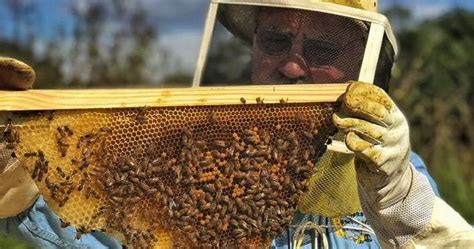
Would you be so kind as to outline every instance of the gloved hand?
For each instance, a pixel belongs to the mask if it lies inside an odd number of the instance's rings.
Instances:
[[[13,216],[21,212],[30,206],[36,199],[38,195],[38,189],[26,170],[22,167],[21,163],[15,156],[12,149],[8,147],[4,138],[5,130],[0,128],[0,218]],[[5,89],[27,89],[31,87],[35,78],[35,74],[32,68],[22,62],[9,58],[0,57],[0,90]]]
[[[388,95],[381,89],[375,85],[358,82],[351,82],[346,92],[341,98],[342,106],[341,111],[333,115],[333,123],[346,134],[345,141],[348,148],[354,152],[356,156],[355,160],[357,177],[360,186],[368,195],[369,201],[381,209],[393,205],[406,195],[410,187],[411,175],[409,168],[410,149],[409,130],[406,119]]]
[[[4,89],[13,90],[25,90],[31,88],[35,79],[35,73],[33,69],[28,65],[22,62],[12,58],[4,57],[0,57],[0,90]]]
[[[345,141],[347,147],[355,153],[356,174],[361,205],[368,222],[374,229],[381,244],[388,247],[401,247],[427,226],[430,220],[434,203],[434,194],[426,177],[414,169],[410,162],[410,151],[409,130],[407,122],[404,116],[388,95],[381,89],[375,85],[358,82],[351,82],[346,91],[341,97],[341,110],[333,115],[333,123],[346,134]]]

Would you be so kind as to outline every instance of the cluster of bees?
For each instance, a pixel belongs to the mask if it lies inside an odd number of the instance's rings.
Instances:
[[[136,156],[116,158],[102,167],[96,167],[90,174],[98,177],[100,192],[104,193],[109,201],[100,212],[114,214],[105,210],[116,210],[123,207],[137,207],[146,202],[155,209],[157,219],[151,216],[152,223],[176,232],[183,245],[198,244],[204,247],[219,247],[245,243],[250,239],[257,238],[262,241],[269,241],[282,232],[291,221],[299,196],[308,188],[308,180],[314,168],[314,163],[324,150],[324,143],[317,152],[314,148],[314,143],[322,143],[313,137],[302,135],[303,139],[293,132],[272,142],[271,132],[254,127],[238,134],[234,132],[229,140],[214,140],[208,141],[195,139],[190,129],[182,129],[182,145],[176,157],[167,152],[156,153],[160,149],[153,146]],[[127,217],[126,213],[131,214],[133,210],[109,219],[106,226],[122,232]],[[127,243],[135,244],[139,242],[153,243],[157,238],[144,238],[132,240]],[[123,231],[125,235],[131,232]]]
[[[139,146],[131,153],[118,153],[113,138],[117,133],[117,126],[97,128],[80,135],[67,126],[57,127],[55,136],[58,154],[63,158],[73,156],[70,162],[74,169],[67,172],[60,167],[51,167],[43,151],[29,152],[23,156],[37,158],[31,175],[39,182],[43,180],[51,198],[61,207],[67,204],[71,195],[79,193],[87,200],[96,200],[101,205],[96,208],[90,220],[101,220],[100,229],[116,234],[122,234],[124,244],[147,248],[160,243],[159,231],[166,231],[172,234],[174,246],[198,245],[204,248],[231,247],[235,245],[266,245],[282,232],[291,222],[299,197],[307,188],[316,163],[325,150],[328,138],[336,132],[329,120],[331,110],[311,119],[298,114],[292,120],[279,123],[277,119],[264,125],[236,126],[230,129],[217,126],[219,117],[211,112],[206,123],[187,124],[160,138]],[[132,121],[143,126],[154,117],[152,108],[137,113]],[[89,224],[72,224],[77,226],[76,239],[98,227]],[[66,220],[60,220],[63,227],[70,225]],[[176,141],[176,144],[166,144],[162,141]]]
[[[20,141],[20,137],[18,132],[13,128],[12,121],[11,119],[8,119],[4,125],[5,127],[0,138],[0,142],[6,144],[6,148],[9,149],[14,149],[16,146]]]

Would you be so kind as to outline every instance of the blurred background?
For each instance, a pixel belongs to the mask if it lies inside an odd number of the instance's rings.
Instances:
[[[33,66],[37,74],[35,88],[101,88],[124,87],[190,87],[209,1],[177,0],[75,0],[0,0],[0,55],[18,58]],[[422,0],[379,0],[379,10],[389,17],[395,30],[400,48],[400,54],[392,77],[390,93],[406,115],[410,124],[413,149],[421,155],[439,186],[442,197],[464,216],[470,223],[474,223],[474,170],[474,125],[474,51],[474,1]],[[218,44],[226,53],[212,56],[212,61],[219,65],[204,77],[232,77],[235,72],[226,65],[245,48],[240,44],[223,40]],[[13,244],[6,244],[0,237],[0,248],[13,248]]]

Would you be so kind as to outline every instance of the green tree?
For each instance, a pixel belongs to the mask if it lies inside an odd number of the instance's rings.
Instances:
[[[129,1],[119,0],[109,1],[89,1],[85,8],[81,3],[72,3],[71,7],[72,13],[76,21],[76,25],[74,29],[74,44],[70,51],[70,56],[63,62],[68,65],[70,69],[68,76],[69,85],[87,87],[114,87],[145,84],[149,80],[144,73],[144,69],[147,65],[149,56],[157,39],[156,27],[150,22],[140,2],[135,3],[132,8]]]
[[[4,235],[0,234],[0,249],[32,249],[33,247],[23,242],[20,242],[13,238],[8,237]]]
[[[474,201],[474,171],[470,170],[474,162],[474,93],[474,51],[472,46],[474,42],[474,14],[461,10],[455,10],[437,19],[426,21],[414,27],[400,31],[398,37],[401,50],[394,73],[392,90],[392,94],[406,114],[410,124],[413,148],[425,159],[431,173],[437,181],[443,198],[472,223],[474,219],[474,210],[471,206]]]

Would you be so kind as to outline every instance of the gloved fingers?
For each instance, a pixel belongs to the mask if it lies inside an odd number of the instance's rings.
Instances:
[[[351,93],[351,94],[363,96],[367,99],[381,104],[388,110],[392,109],[394,105],[393,101],[391,99],[385,91],[379,87],[373,84],[355,81],[351,81],[348,87],[347,92]]]
[[[353,131],[351,131],[347,133],[345,137],[345,142],[348,148],[349,149],[354,152],[357,153],[359,153],[363,151],[371,146],[373,146],[373,144],[363,139],[359,136]]]
[[[393,118],[391,114],[394,104],[390,97],[380,88],[371,84],[359,82],[352,82],[348,87],[346,93],[341,97],[342,103],[342,111],[356,117],[362,118],[380,125],[387,127],[393,123]]]
[[[4,57],[0,57],[0,89],[25,90],[31,88],[34,82],[35,78],[35,73],[33,69],[28,65],[18,60],[11,58]]]
[[[345,133],[351,132],[355,132],[360,138],[367,141],[372,144],[378,144],[382,143],[382,139],[387,130],[386,128],[380,126],[364,120],[356,118],[346,117],[341,113],[334,113],[332,117],[334,124]]]
[[[380,145],[375,145],[363,139],[358,135],[352,131],[347,133],[345,138],[345,142],[348,148],[352,151],[361,159],[370,165],[378,165],[375,167],[380,167],[379,162],[381,158],[381,152]]]

